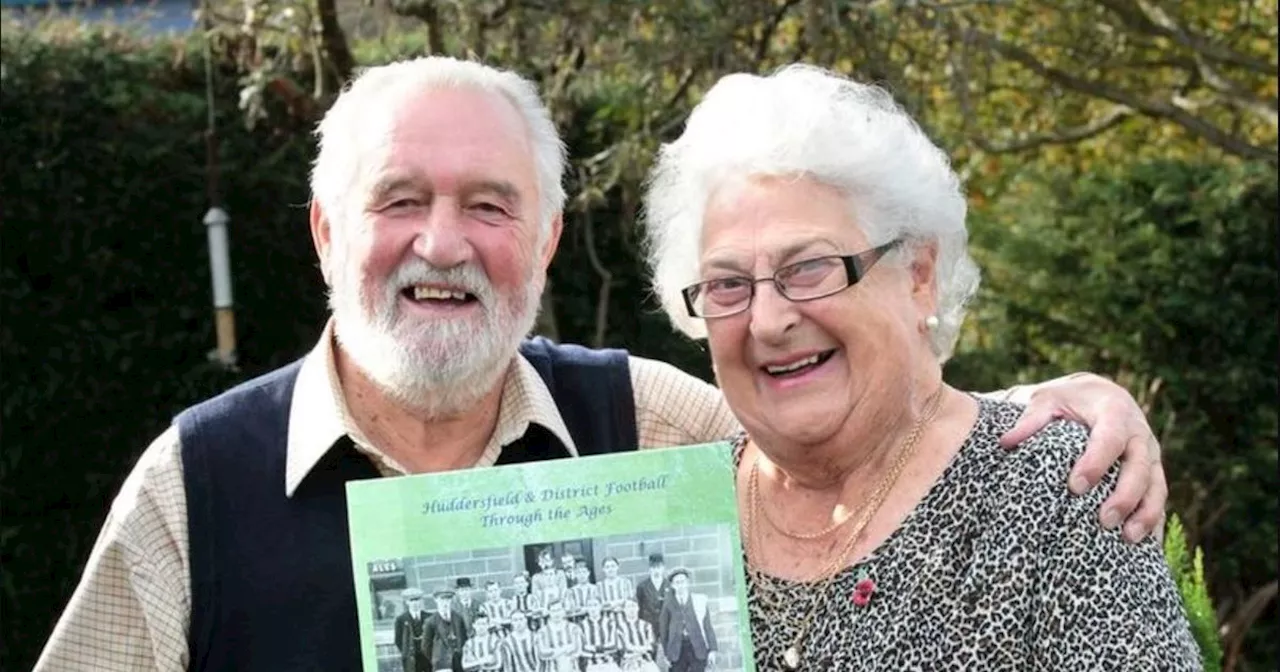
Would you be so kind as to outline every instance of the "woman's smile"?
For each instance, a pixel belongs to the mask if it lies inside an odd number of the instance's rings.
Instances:
[[[762,387],[770,391],[783,392],[798,391],[826,380],[836,373],[843,360],[840,349],[809,351],[798,355],[774,358],[757,367],[757,379]]]

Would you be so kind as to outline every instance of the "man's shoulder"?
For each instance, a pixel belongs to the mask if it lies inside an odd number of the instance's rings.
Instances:
[[[612,366],[626,365],[630,355],[625,349],[615,348],[596,348],[570,343],[559,343],[543,336],[532,336],[522,341],[519,346],[519,354],[535,365],[545,362],[561,365]]]
[[[111,512],[104,534],[109,535],[121,533],[127,538],[139,533],[153,533],[156,525],[162,525],[185,553],[187,534],[185,527],[186,500],[183,488],[183,468],[180,457],[181,443],[177,428],[171,425],[155,438],[140,456],[111,505]]]
[[[181,458],[189,469],[199,464],[199,473],[228,468],[234,471],[244,471],[243,459],[266,460],[269,464],[285,458],[295,386],[304,360],[299,360],[243,382],[214,397],[186,408],[173,418],[172,425],[178,434]],[[272,446],[270,451],[261,450],[263,445]]]
[[[702,387],[717,389],[712,385],[695,375],[691,374],[668,362],[656,359],[628,353],[629,366],[638,376],[664,379],[674,382],[680,382],[692,384]]]
[[[671,364],[657,360],[631,355],[630,362],[641,447],[655,447],[721,441],[730,437],[739,430],[739,426],[719,389],[710,383]]]

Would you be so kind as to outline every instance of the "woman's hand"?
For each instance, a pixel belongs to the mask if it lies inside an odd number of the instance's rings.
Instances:
[[[1017,424],[1000,439],[1003,446],[1015,447],[1054,420],[1061,418],[1070,419],[1089,427],[1090,435],[1086,451],[1072,470],[1068,485],[1073,494],[1082,494],[1095,486],[1113,463],[1122,458],[1121,470],[1115,491],[1104,503],[1099,516],[1103,526],[1109,529],[1124,525],[1124,537],[1131,542],[1139,541],[1154,531],[1161,536],[1168,488],[1161,462],[1160,446],[1153,434],[1143,411],[1128,391],[1112,381],[1091,373],[1077,373],[1041,383],[1013,388],[1007,398],[1028,405]]]

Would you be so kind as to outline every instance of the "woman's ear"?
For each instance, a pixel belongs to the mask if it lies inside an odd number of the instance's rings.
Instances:
[[[938,308],[937,275],[938,245],[936,241],[929,241],[913,246],[910,268],[912,299],[916,306],[919,314],[919,323],[923,328],[927,319],[935,316]]]

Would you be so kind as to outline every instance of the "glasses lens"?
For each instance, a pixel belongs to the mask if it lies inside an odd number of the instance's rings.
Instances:
[[[749,303],[752,291],[751,279],[740,277],[731,277],[705,281],[699,284],[693,295],[692,302],[699,315],[706,317],[714,317],[740,311]]]
[[[786,295],[793,300],[802,300],[822,297],[839,291],[848,286],[848,279],[844,269],[844,262],[840,257],[830,256],[802,261],[779,269],[776,278]]]

